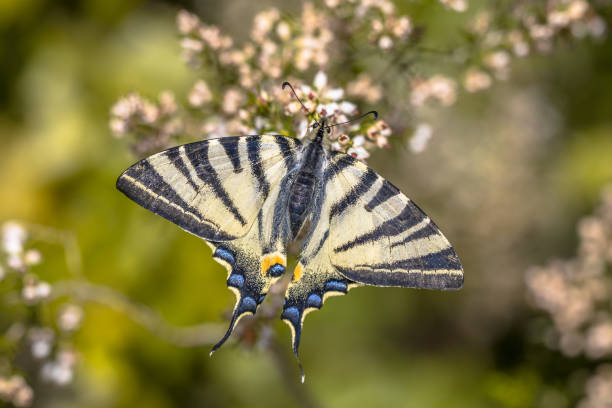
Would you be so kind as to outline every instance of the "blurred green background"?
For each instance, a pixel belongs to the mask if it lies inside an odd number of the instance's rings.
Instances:
[[[526,268],[552,258],[574,256],[576,244],[575,222],[597,205],[602,187],[612,180],[612,43],[607,40],[566,44],[550,55],[530,57],[514,64],[510,80],[495,84],[490,91],[461,97],[457,105],[439,114],[436,134],[425,152],[416,156],[403,147],[377,152],[369,164],[397,185],[431,215],[457,249],[465,267],[465,286],[461,291],[444,293],[389,288],[358,288],[345,297],[331,299],[323,310],[307,317],[300,354],[308,377],[302,390],[290,384],[299,377],[297,367],[280,371],[271,352],[228,344],[209,359],[209,347],[183,348],[165,343],[122,314],[100,305],[86,304],[83,324],[73,338],[80,358],[72,385],[64,388],[42,387],[36,396],[35,406],[87,407],[132,406],[280,407],[304,405],[309,397],[321,406],[486,407],[568,406],[565,377],[581,363],[567,360],[530,339],[536,313],[528,307],[523,281]],[[176,12],[184,6],[238,38],[245,38],[252,14],[272,4],[292,12],[299,8],[299,2],[200,1],[101,1],[1,0],[0,13],[0,220],[16,219],[75,232],[82,253],[84,274],[90,281],[109,286],[146,305],[176,326],[221,321],[234,299],[225,286],[225,270],[215,263],[206,244],[131,202],[114,189],[116,177],[135,160],[123,141],[113,138],[108,129],[109,109],[117,98],[133,90],[152,96],[170,88],[182,99],[198,76],[181,62],[175,23]],[[60,248],[42,244],[44,260],[34,271],[49,282],[67,278]],[[413,5],[414,17],[435,26],[440,9]],[[279,342],[291,365],[289,329],[279,321],[276,329]],[[11,314],[0,311],[2,327],[9,327]]]

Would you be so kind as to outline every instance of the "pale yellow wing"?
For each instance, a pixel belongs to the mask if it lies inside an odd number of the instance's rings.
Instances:
[[[294,166],[296,159],[296,152],[301,144],[297,139],[280,136],[256,136],[232,137],[207,140],[172,148],[144,159],[127,169],[117,180],[117,188],[142,206],[177,224],[184,229],[204,239],[217,241],[234,239],[244,236],[249,230],[271,190]]]
[[[422,210],[395,187],[364,164],[347,155],[339,154],[334,157],[332,165],[338,170],[328,185],[330,209],[329,243],[331,264],[343,275],[349,279],[360,283],[381,286],[396,286],[431,289],[459,289],[463,283],[463,270],[457,254],[449,242],[436,225]]]

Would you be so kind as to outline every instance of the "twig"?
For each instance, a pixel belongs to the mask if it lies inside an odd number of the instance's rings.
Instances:
[[[193,347],[214,344],[223,334],[225,329],[223,324],[206,323],[192,326],[178,327],[167,322],[148,306],[134,301],[124,294],[106,286],[94,284],[80,280],[56,281],[53,290],[53,297],[73,296],[82,300],[99,303],[124,314],[159,338],[171,344],[181,347]]]

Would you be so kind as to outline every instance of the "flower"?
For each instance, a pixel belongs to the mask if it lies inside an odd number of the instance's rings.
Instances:
[[[433,133],[433,129],[429,124],[425,123],[418,124],[409,141],[409,146],[411,150],[415,153],[419,153],[423,152],[426,148],[429,141]]]
[[[14,375],[10,378],[0,377],[0,398],[6,402],[10,402],[17,407],[29,407],[32,403],[34,394],[32,388],[25,382],[24,378],[18,375]]]
[[[188,96],[188,100],[190,104],[194,107],[201,107],[212,100],[212,95],[208,86],[203,80],[198,80],[194,85]]]
[[[468,5],[466,0],[439,0],[441,4],[442,4],[446,7],[454,11],[461,12],[467,11]]]
[[[6,253],[10,255],[19,254],[23,251],[23,247],[27,236],[25,229],[18,223],[9,221],[2,225],[2,248]]]
[[[456,100],[456,82],[450,78],[439,75],[435,75],[430,78],[425,80],[416,81],[413,85],[411,96],[411,103],[415,106],[422,106],[430,99],[435,99],[444,106],[451,106]]]
[[[73,331],[77,329],[80,325],[82,321],[83,317],[83,309],[79,306],[72,304],[67,304],[62,307],[59,313],[58,320],[58,326],[61,330],[66,331]]]
[[[195,15],[184,10],[180,10],[177,15],[177,25],[178,29],[181,34],[189,34],[194,32],[198,26],[199,26],[200,22],[199,18]]]
[[[492,80],[489,74],[482,70],[474,68],[471,68],[466,72],[463,83],[466,90],[473,93],[489,88],[492,84]]]
[[[244,100],[244,95],[239,89],[233,88],[226,91],[223,98],[222,107],[224,113],[229,114],[233,114],[237,112]]]

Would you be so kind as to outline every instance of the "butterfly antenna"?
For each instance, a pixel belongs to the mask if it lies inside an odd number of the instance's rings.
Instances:
[[[301,100],[298,96],[295,90],[291,84],[289,82],[285,81],[282,85],[282,89],[284,89],[288,86],[291,89],[292,93],[292,94],[301,105],[305,113],[309,115],[310,113]]]
[[[375,121],[378,117],[378,112],[373,110],[366,113],[350,120],[345,122],[338,123],[331,125],[328,126],[329,128],[334,127],[339,125],[343,125],[351,123],[362,119],[369,115],[373,115]]]

